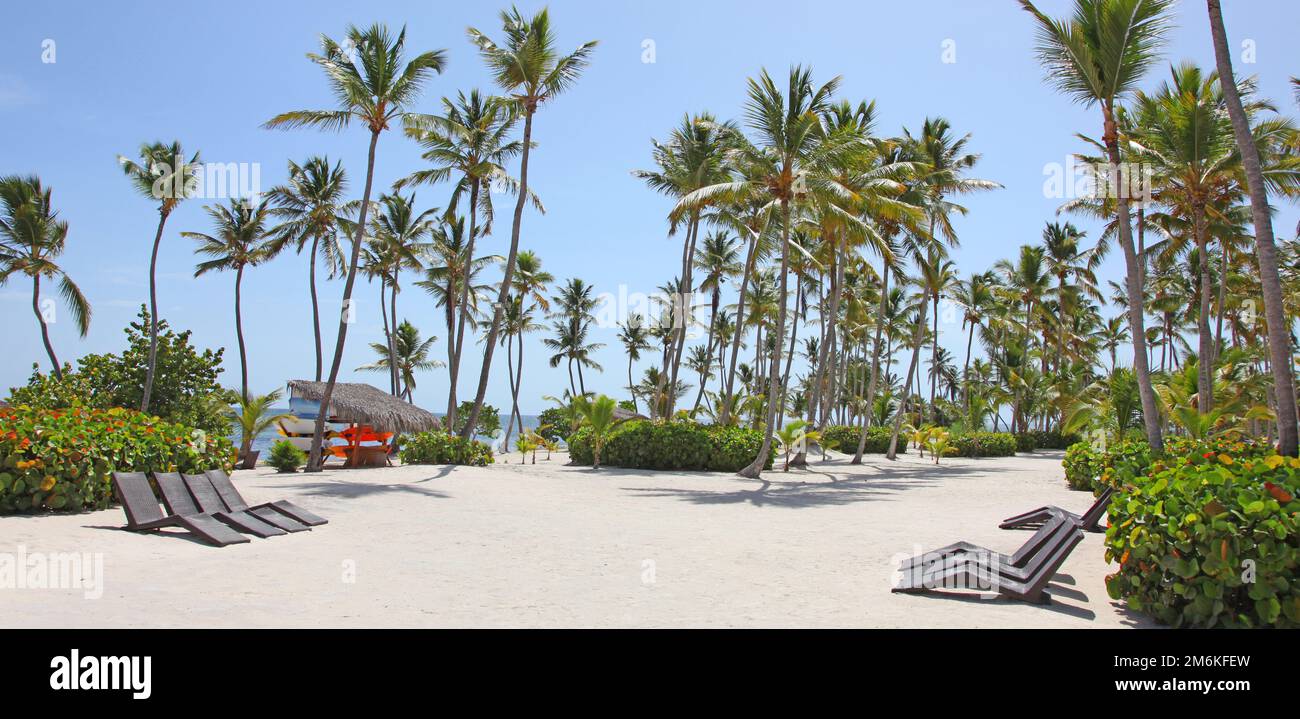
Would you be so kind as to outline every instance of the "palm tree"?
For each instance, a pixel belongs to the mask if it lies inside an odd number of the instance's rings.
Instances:
[[[58,279],[59,291],[83,338],[87,335],[92,313],[91,306],[77,285],[56,262],[66,246],[68,223],[60,219],[51,202],[51,190],[42,186],[38,177],[7,176],[0,179],[0,284],[4,284],[16,273],[32,279],[32,308],[40,326],[42,339],[56,379],[63,380],[62,370],[51,343],[40,294],[41,278]]]
[[[725,231],[717,231],[705,236],[703,245],[696,250],[694,264],[703,274],[698,289],[702,292],[708,292],[710,297],[710,315],[705,347],[709,360],[703,371],[708,372],[712,357],[717,319],[720,308],[723,284],[744,270],[739,258],[738,242]],[[704,392],[704,386],[701,382],[692,412],[697,410]]]
[[[380,196],[375,215],[371,221],[371,241],[375,246],[375,253],[385,264],[384,276],[388,284],[391,322],[394,329],[399,323],[395,299],[400,291],[400,277],[403,270],[420,271],[423,267],[423,259],[430,245],[425,240],[433,231],[438,208],[416,211],[416,194],[405,197],[396,191]],[[388,334],[388,345],[394,360],[389,365],[394,395],[401,395],[401,383],[395,359],[396,354],[393,333]]]
[[[486,395],[493,355],[512,284],[517,258],[523,210],[528,196],[528,164],[532,141],[533,120],[539,106],[554,98],[573,85],[585,67],[596,42],[586,42],[569,55],[560,56],[555,48],[555,38],[549,22],[549,13],[545,8],[529,19],[525,19],[516,8],[502,12],[500,16],[506,38],[505,44],[500,46],[475,28],[468,29],[469,39],[478,49],[497,85],[510,94],[515,109],[524,113],[524,123],[517,198],[514,210],[510,246],[490,329],[484,347],[484,355],[476,397],[461,436],[470,439]]]
[[[615,417],[616,403],[614,399],[602,394],[593,399],[584,394],[573,397],[573,405],[582,417],[586,427],[590,428],[590,437],[593,453],[593,469],[599,470],[602,450],[616,427],[624,421]]]
[[[475,283],[478,274],[487,266],[504,258],[493,255],[471,258],[471,243],[466,236],[466,219],[448,213],[431,233],[428,254],[434,263],[425,269],[425,278],[414,283],[436,298],[435,305],[443,309],[449,338],[447,348],[449,375],[454,377],[457,349],[455,340],[460,322],[471,324],[481,296],[489,289],[488,285]],[[453,421],[455,406],[447,416]]]
[[[415,101],[431,73],[441,72],[445,62],[445,52],[440,50],[423,53],[404,64],[405,26],[395,40],[385,25],[375,24],[364,30],[349,25],[344,46],[325,35],[321,39],[322,54],[311,53],[306,56],[325,71],[331,89],[339,103],[334,110],[301,110],[281,113],[264,124],[268,128],[312,127],[339,132],[355,120],[365,124],[370,133],[365,184],[348,263],[335,349],[329,376],[321,398],[321,407],[329,407],[341,364],[351,309],[351,301],[371,199],[377,142],[381,133],[406,114],[406,108]],[[321,448],[326,412],[321,412],[317,419],[306,471],[320,471]]]
[[[340,161],[331,166],[327,157],[313,156],[301,165],[289,160],[287,184],[274,187],[267,195],[273,206],[271,214],[282,222],[274,231],[278,242],[292,243],[300,255],[308,245],[309,282],[315,345],[315,382],[322,380],[323,356],[316,277],[317,257],[323,253],[331,279],[340,273],[343,266],[342,254],[338,244],[339,216],[347,186],[346,174]]]
[[[1300,428],[1297,424],[1297,413],[1290,338],[1291,324],[1286,321],[1279,269],[1265,181],[1259,155],[1235,80],[1219,0],[1206,0],[1219,79],[1246,177],[1255,231],[1256,253],[1265,308],[1271,369],[1277,406],[1277,422],[1279,433],[1279,453],[1295,457],[1300,451]],[[1144,413],[1148,406],[1144,397]]]
[[[648,332],[644,324],[644,320],[640,315],[632,314],[626,321],[620,325],[619,340],[623,345],[628,358],[628,388],[631,394],[633,405],[633,411],[639,413],[637,406],[637,394],[635,390],[633,379],[633,363],[641,358],[640,352],[651,347]]]
[[[249,454],[254,439],[281,419],[292,417],[291,414],[273,412],[274,404],[280,400],[282,394],[281,390],[277,389],[264,395],[244,396],[240,399],[238,412],[231,410],[229,414],[234,423],[239,426],[241,433],[239,456],[245,458],[243,468],[250,468],[255,458],[250,458]]]
[[[156,368],[157,340],[159,318],[156,289],[156,271],[158,252],[167,218],[180,202],[193,194],[200,160],[196,151],[187,163],[179,140],[168,145],[158,142],[142,144],[139,150],[140,163],[120,155],[117,159],[133,187],[143,196],[158,201],[159,219],[152,247],[149,274],[150,296],[149,356],[141,402],[140,411],[147,412],[150,404]]]
[[[789,248],[792,211],[807,200],[808,195],[826,182],[820,170],[845,143],[830,139],[822,132],[821,114],[829,108],[832,96],[840,81],[838,76],[820,87],[813,87],[810,69],[795,66],[790,69],[786,91],[780,90],[766,70],[748,81],[748,99],[745,106],[746,122],[759,139],[757,146],[737,136],[734,161],[739,169],[739,179],[702,188],[684,197],[678,205],[686,209],[715,201],[743,202],[749,198],[760,197],[779,208],[781,234],[777,324],[773,357],[781,357],[788,301]],[[780,388],[780,362],[772,361],[769,370],[764,441],[753,463],[739,471],[741,476],[756,478],[760,475],[772,446]]]
[[[229,206],[204,206],[212,221],[215,235],[196,232],[182,232],[181,236],[199,241],[196,253],[211,258],[197,264],[194,276],[198,277],[212,271],[234,270],[236,274],[234,293],[235,321],[241,368],[241,399],[248,402],[248,367],[246,347],[242,329],[241,295],[242,281],[245,269],[272,258],[284,246],[276,242],[267,225],[270,217],[269,200],[265,199],[255,205],[244,199],[231,199]]]
[[[523,250],[518,253],[516,271],[514,279],[515,291],[511,304],[507,309],[504,328],[507,351],[508,369],[512,394],[512,420],[517,421],[521,436],[524,431],[518,399],[522,386],[524,335],[541,329],[541,325],[534,321],[532,309],[537,308],[544,312],[549,309],[549,301],[546,295],[546,287],[555,280],[552,274],[542,269],[542,261],[534,251]],[[511,431],[511,426],[508,422],[505,442],[508,447]],[[517,354],[512,360],[510,353],[513,348]],[[517,349],[511,346],[517,343]]]
[[[461,91],[455,101],[442,97],[443,115],[408,114],[405,120],[405,133],[426,149],[422,156],[434,167],[412,173],[402,183],[436,183],[448,178],[454,173],[458,175],[449,204],[448,215],[454,215],[461,197],[468,194],[469,235],[466,244],[466,257],[472,257],[478,237],[490,233],[494,216],[491,192],[484,190],[493,186],[515,188],[516,184],[502,164],[522,152],[522,142],[508,139],[519,121],[519,107],[507,99],[482,95],[476,88],[467,96]],[[458,286],[459,294],[445,298],[448,316],[455,318],[455,328],[449,328],[449,387],[446,426],[454,427],[458,408],[457,389],[465,327],[472,322],[470,286]],[[542,210],[540,203],[532,196],[537,209]],[[480,215],[484,226],[479,226]]]
[[[1156,453],[1163,449],[1159,414],[1147,359],[1140,261],[1132,243],[1129,200],[1120,166],[1119,132],[1116,118],[1117,102],[1135,90],[1138,82],[1156,60],[1171,24],[1172,0],[1075,0],[1075,12],[1069,20],[1057,21],[1043,14],[1028,0],[1020,0],[1025,10],[1032,14],[1038,23],[1037,56],[1048,72],[1048,82],[1086,108],[1099,104],[1103,119],[1102,141],[1107,151],[1108,177],[1114,179],[1118,192],[1115,201],[1118,239],[1125,258],[1127,303],[1134,356],[1134,371],[1137,376],[1148,442]]]
[[[408,321],[403,320],[392,334],[392,348],[384,344],[374,342],[369,345],[378,356],[374,362],[358,367],[357,371],[372,371],[391,372],[391,358],[396,357],[396,366],[401,380],[402,398],[413,403],[413,392],[416,388],[415,372],[440,368],[445,365],[440,361],[429,358],[429,353],[437,338],[433,336],[422,340],[418,329]]]

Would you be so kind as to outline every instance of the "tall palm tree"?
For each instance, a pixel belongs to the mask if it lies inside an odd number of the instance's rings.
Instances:
[[[590,55],[597,43],[592,41],[583,44],[570,54],[562,56],[557,52],[548,12],[545,8],[531,18],[525,19],[515,7],[500,14],[506,41],[500,46],[477,29],[469,28],[468,34],[498,86],[508,94],[517,110],[522,112],[524,120],[517,198],[512,221],[511,242],[490,328],[486,339],[477,392],[462,434],[467,440],[471,437],[484,401],[490,376],[492,359],[511,287],[517,259],[523,210],[528,197],[528,163],[532,143],[533,121],[538,108],[572,86],[588,63]]]
[[[716,324],[721,302],[723,284],[744,270],[739,258],[738,241],[725,231],[716,231],[705,236],[703,244],[696,250],[694,261],[695,265],[703,274],[698,287],[699,291],[710,293],[710,315],[706,338],[705,348],[710,362],[712,361]],[[701,382],[692,412],[697,410],[704,392],[704,386]]]
[[[331,166],[327,157],[313,156],[301,165],[288,160],[288,182],[274,188],[267,194],[273,206],[271,214],[282,222],[274,231],[278,242],[292,243],[300,255],[308,245],[309,281],[315,348],[315,381],[320,381],[323,373],[323,356],[316,277],[317,257],[323,254],[331,279],[340,273],[344,264],[338,242],[339,218],[347,187],[346,174],[340,161]]]
[[[389,288],[390,318],[394,331],[398,325],[396,298],[400,291],[401,273],[405,270],[420,271],[423,267],[423,259],[429,247],[426,239],[433,231],[438,211],[436,207],[420,211],[416,207],[416,195],[404,196],[395,190],[392,194],[381,195],[375,215],[371,221],[371,241],[376,247],[375,253],[385,264],[384,275]],[[401,394],[401,380],[395,360],[394,332],[390,332],[388,338],[390,353],[394,359],[389,365],[394,394]]]
[[[152,247],[149,273],[150,301],[149,353],[140,411],[147,412],[150,405],[156,369],[157,343],[159,316],[157,304],[156,281],[157,258],[165,224],[169,216],[180,202],[193,194],[200,161],[198,151],[187,162],[179,140],[168,145],[158,142],[142,144],[139,150],[139,163],[119,155],[118,160],[131,185],[142,195],[158,202],[159,219]]]
[[[514,295],[511,299],[506,311],[501,340],[506,346],[507,364],[509,383],[512,399],[512,409],[506,425],[504,446],[509,447],[511,436],[517,424],[518,431],[522,437],[524,432],[519,404],[519,397],[522,385],[524,335],[542,329],[541,325],[535,321],[533,311],[535,306],[528,304],[522,295]]]
[[[25,275],[32,280],[32,308],[40,326],[42,339],[56,378],[63,380],[62,370],[50,340],[40,293],[41,278],[57,279],[59,291],[83,338],[87,335],[92,313],[91,305],[76,284],[56,262],[65,248],[69,228],[67,222],[59,219],[51,201],[51,189],[44,187],[38,177],[7,176],[0,179],[0,285],[5,284],[14,275]]]
[[[639,412],[637,405],[637,396],[633,379],[633,363],[641,358],[640,352],[651,347],[649,340],[649,334],[644,324],[644,320],[640,315],[632,314],[626,321],[620,325],[619,340],[623,345],[628,358],[628,387],[632,399],[634,412]]]
[[[832,96],[840,81],[838,77],[819,87],[813,85],[810,68],[795,66],[790,69],[785,91],[778,87],[766,70],[748,81],[748,97],[745,107],[746,122],[757,139],[757,145],[737,136],[734,158],[738,171],[737,179],[700,189],[684,197],[678,205],[684,208],[699,207],[714,201],[742,202],[756,196],[778,208],[781,233],[777,324],[773,357],[781,356],[788,302],[789,247],[793,211],[826,181],[821,171],[834,154],[850,143],[840,143],[824,134],[820,116],[829,108]],[[764,439],[755,461],[738,473],[742,476],[756,478],[760,475],[772,445],[780,388],[780,362],[772,361],[767,384]]]
[[[241,288],[245,270],[273,257],[283,245],[276,242],[268,226],[270,219],[269,200],[265,199],[255,205],[246,200],[232,199],[228,206],[204,206],[212,221],[214,233],[182,232],[182,236],[199,241],[195,253],[211,258],[197,264],[194,276],[198,277],[212,271],[235,271],[234,303],[235,321],[241,368],[241,397],[245,403],[249,400],[247,352],[242,327]]]
[[[505,259],[497,255],[472,257],[473,242],[466,236],[466,218],[449,214],[443,217],[439,226],[431,232],[429,254],[433,263],[425,269],[425,278],[415,283],[435,298],[436,305],[443,309],[449,338],[447,344],[449,376],[454,378],[458,351],[456,340],[460,323],[473,324],[480,297],[489,289],[489,285],[476,283],[476,278],[485,267]],[[453,426],[454,415],[454,411],[448,413],[447,427]],[[454,396],[454,379],[450,386]]]
[[[335,349],[330,372],[321,400],[306,471],[319,471],[324,424],[342,360],[351,310],[351,302],[372,193],[376,150],[379,137],[394,121],[402,119],[432,73],[440,73],[445,63],[445,52],[441,50],[426,52],[404,63],[406,27],[394,39],[387,27],[377,23],[364,30],[351,26],[347,28],[345,46],[326,36],[321,37],[321,54],[308,53],[307,57],[323,69],[339,106],[332,110],[297,110],[276,115],[263,126],[269,128],[311,127],[338,132],[355,120],[365,124],[370,133],[365,184],[348,263]]]
[[[518,105],[503,98],[484,95],[476,89],[467,96],[461,91],[454,101],[446,97],[442,98],[443,113],[439,115],[409,114],[405,119],[405,133],[426,149],[422,157],[434,166],[409,175],[402,183],[436,183],[458,174],[448,208],[449,215],[454,214],[462,197],[468,195],[469,231],[466,246],[466,257],[473,257],[478,238],[490,233],[494,216],[491,187],[500,187],[517,190],[517,184],[504,169],[503,163],[522,152],[522,142],[508,138],[521,118]],[[449,330],[449,387],[446,427],[454,427],[458,409],[457,390],[461,358],[466,325],[472,323],[470,286],[460,285],[459,294],[445,298],[448,315],[455,318],[455,327]],[[531,197],[539,211],[544,211],[536,197]]]
[[[397,369],[401,378],[402,398],[409,402],[413,402],[413,393],[416,388],[415,372],[434,369],[444,366],[441,361],[428,358],[430,351],[437,338],[434,335],[422,340],[418,329],[408,321],[403,320],[392,334],[394,351],[390,352],[390,346],[375,342],[369,345],[378,357],[374,362],[358,367],[357,371],[373,371],[390,372],[392,360],[395,356]]]
[[[1155,62],[1170,27],[1172,0],[1075,0],[1073,15],[1067,20],[1055,20],[1042,13],[1028,0],[1020,0],[1022,7],[1035,18],[1039,27],[1035,53],[1047,71],[1047,81],[1084,107],[1099,106],[1103,117],[1103,140],[1109,165],[1108,177],[1116,179],[1116,227],[1127,270],[1126,285],[1130,329],[1134,353],[1134,370],[1137,377],[1148,441],[1157,453],[1163,449],[1159,414],[1147,359],[1140,259],[1133,246],[1128,193],[1123,190],[1127,182],[1121,172],[1118,124],[1116,120],[1117,103],[1134,91],[1142,77]]]
[[[1246,178],[1255,230],[1256,253],[1265,308],[1271,369],[1277,406],[1277,422],[1279,433],[1279,453],[1295,457],[1300,451],[1300,428],[1297,424],[1297,412],[1290,337],[1291,324],[1286,321],[1281,282],[1266,186],[1259,155],[1235,80],[1219,0],[1206,0],[1218,74]]]

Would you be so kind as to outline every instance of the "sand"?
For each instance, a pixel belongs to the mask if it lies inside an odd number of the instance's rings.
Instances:
[[[330,524],[305,532],[222,548],[208,547],[176,533],[142,534],[121,531],[122,510],[0,519],[0,552],[50,558],[54,552],[100,553],[103,564],[102,597],[74,588],[0,588],[0,627],[1035,627],[1076,628],[1151,626],[1149,621],[1116,605],[1105,594],[1103,535],[1087,534],[1049,590],[1056,600],[1046,607],[981,597],[895,594],[888,591],[898,557],[963,539],[1009,553],[1029,535],[996,528],[1000,518],[1050,503],[1081,513],[1093,498],[1065,488],[1058,451],[1004,459],[946,460],[940,468],[910,455],[892,464],[878,456],[855,468],[842,455],[801,470],[766,472],[761,482],[715,473],[660,472],[567,466],[564,454],[521,467],[517,454],[489,468],[418,466],[282,475],[265,468],[235,473],[236,484],[251,502],[288,498],[330,519]]]

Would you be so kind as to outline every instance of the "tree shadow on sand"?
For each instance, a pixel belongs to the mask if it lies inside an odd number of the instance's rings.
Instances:
[[[306,496],[329,497],[351,499],[379,495],[405,493],[434,498],[450,498],[448,494],[418,486],[411,483],[387,484],[339,481],[335,482],[318,482],[295,485],[296,493]],[[431,477],[417,482],[428,481],[437,477]]]
[[[835,460],[813,463],[806,469],[792,469],[789,473],[777,469],[766,471],[761,480],[750,480],[728,475],[738,488],[713,490],[666,487],[629,487],[624,489],[644,497],[668,497],[703,505],[738,504],[800,508],[841,505],[864,501],[892,501],[893,497],[903,491],[929,486],[950,478],[981,473],[983,469],[970,466],[932,466],[912,464],[888,465],[861,465],[864,471],[837,474],[825,469],[834,467]],[[658,478],[661,472],[621,470],[619,476]]]

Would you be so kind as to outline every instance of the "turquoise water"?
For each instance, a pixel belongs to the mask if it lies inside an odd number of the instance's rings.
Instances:
[[[272,444],[281,438],[276,427],[272,426],[257,436],[254,440],[252,446],[254,450],[268,451]],[[534,429],[540,424],[537,415],[522,415],[522,421],[525,429]],[[501,436],[495,438],[479,436],[478,439],[493,446],[499,450],[504,438],[504,428]],[[272,411],[278,414],[290,412],[289,408],[278,408]],[[239,437],[237,433],[231,439],[238,445]],[[501,420],[504,426],[506,419],[503,413]]]

